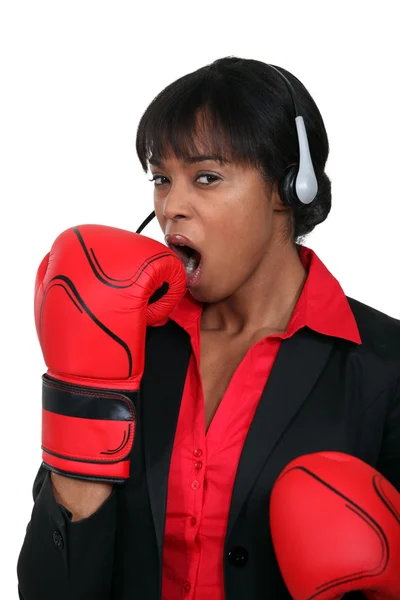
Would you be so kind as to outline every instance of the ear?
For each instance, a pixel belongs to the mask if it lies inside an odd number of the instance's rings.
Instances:
[[[274,211],[281,212],[286,212],[292,209],[290,208],[292,207],[287,206],[283,201],[280,196],[278,187],[278,183],[274,183],[271,190],[271,200],[272,208]]]

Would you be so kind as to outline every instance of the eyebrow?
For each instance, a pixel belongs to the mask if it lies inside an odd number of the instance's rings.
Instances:
[[[208,161],[212,161],[217,162],[221,164],[225,164],[231,162],[226,158],[222,156],[213,154],[211,155],[194,155],[183,160],[184,164],[188,165],[200,162]],[[153,157],[149,158],[149,163],[154,166],[161,168],[165,164],[160,160]]]

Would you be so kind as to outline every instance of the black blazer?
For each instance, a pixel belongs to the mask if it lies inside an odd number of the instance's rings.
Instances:
[[[241,455],[232,497],[223,560],[226,600],[289,600],[290,596],[281,577],[272,546],[269,524],[269,498],[274,481],[287,463],[299,455],[324,450],[342,451],[358,457],[376,468],[400,491],[400,322],[354,300],[349,299],[362,339],[361,345],[342,339],[328,337],[305,328],[283,342],[261,398]],[[171,320],[165,326],[147,329],[146,364],[137,411],[138,424],[131,464],[131,476],[127,483],[116,488],[98,511],[84,521],[70,522],[68,513],[55,502],[48,473],[42,466],[34,483],[33,494],[35,503],[18,563],[19,593],[22,600],[161,600],[162,554],[169,466],[180,405],[191,350],[189,335]]]

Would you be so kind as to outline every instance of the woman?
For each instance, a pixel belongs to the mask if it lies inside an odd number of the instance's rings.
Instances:
[[[160,93],[146,110],[138,127],[137,152],[144,170],[152,170],[155,213],[167,243],[185,264],[187,292],[160,327],[149,328],[141,396],[136,398],[137,428],[132,452],[130,477],[123,485],[75,480],[41,468],[34,486],[35,507],[18,566],[21,599],[28,600],[57,597],[114,600],[133,598],[162,599],[289,599],[272,546],[268,509],[271,490],[280,472],[295,457],[323,450],[343,451],[372,465],[400,490],[400,326],[397,321],[345,296],[337,281],[313,252],[298,243],[328,216],[331,206],[331,184],[324,170],[329,148],[322,117],[307,90],[292,74],[254,60],[225,58],[177,80]],[[293,192],[299,165],[299,131],[294,120],[299,113],[304,120],[317,185],[303,201]]]

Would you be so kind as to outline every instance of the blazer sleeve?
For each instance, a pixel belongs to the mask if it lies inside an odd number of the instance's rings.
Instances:
[[[400,378],[393,390],[388,413],[386,419],[380,453],[378,459],[377,470],[381,473],[393,484],[396,489],[400,492]]]
[[[55,501],[49,471],[41,466],[36,477],[33,488],[34,506],[17,565],[19,599],[24,600],[104,600],[110,600],[111,594],[115,537],[117,517],[116,488],[97,511],[88,518],[73,522],[69,511]]]

